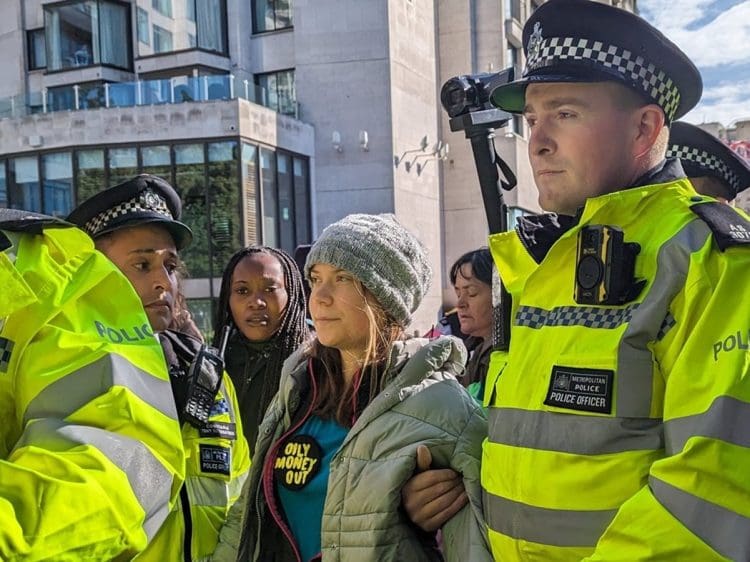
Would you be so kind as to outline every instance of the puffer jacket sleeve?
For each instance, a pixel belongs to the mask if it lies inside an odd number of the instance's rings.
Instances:
[[[471,412],[464,429],[458,438],[454,452],[450,460],[450,467],[462,475],[465,488],[470,502],[443,526],[443,541],[444,555],[447,562],[461,562],[470,561],[475,562],[492,561],[487,538],[487,531],[482,512],[482,499],[480,480],[480,465],[482,442],[487,436],[487,423],[485,415],[481,407],[476,405]],[[467,399],[471,399],[467,393]]]
[[[184,456],[179,425],[161,347],[148,329],[147,318],[131,285],[106,258],[94,251],[89,238],[74,228],[45,230],[43,235],[22,235],[15,264],[0,252],[0,292],[9,291],[0,298],[1,340],[7,352],[0,366],[0,560],[125,560],[142,550],[166,518],[184,478]]]

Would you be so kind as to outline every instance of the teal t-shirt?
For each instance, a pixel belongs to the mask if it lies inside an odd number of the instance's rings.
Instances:
[[[321,525],[324,502],[327,492],[330,462],[346,437],[348,430],[333,420],[324,420],[316,416],[311,416],[297,431],[286,439],[280,448],[274,463],[274,476],[279,498],[287,521],[299,548],[302,560],[307,562],[321,551]]]

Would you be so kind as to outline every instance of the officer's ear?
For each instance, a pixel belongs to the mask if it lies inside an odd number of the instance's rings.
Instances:
[[[638,160],[648,154],[652,154],[659,160],[663,158],[666,151],[669,135],[669,131],[667,127],[664,113],[661,107],[655,104],[650,104],[639,107],[635,110],[633,114],[635,126],[635,134],[633,146],[633,154]]]

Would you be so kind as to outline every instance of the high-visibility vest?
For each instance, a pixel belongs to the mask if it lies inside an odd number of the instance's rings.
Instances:
[[[720,205],[697,194],[686,179],[621,191],[588,200],[577,224],[559,237],[536,267],[518,266],[516,232],[503,233],[490,238],[492,256],[513,298],[512,335],[508,358],[497,358],[502,369],[487,394],[489,429],[481,463],[484,506],[494,558],[498,560],[750,560],[750,317],[750,248],[742,242],[750,238],[750,221],[729,208],[710,207],[722,218],[712,224],[690,206]],[[585,225],[612,225],[623,229],[625,241],[641,244],[634,273],[647,282],[638,296],[622,305],[583,305],[574,300],[578,235]]]
[[[217,546],[221,529],[226,521],[230,508],[238,499],[250,467],[249,450],[243,431],[234,388],[229,376],[225,373],[206,427],[201,430],[187,423],[183,424],[182,435],[186,456],[186,477],[179,504],[171,512],[162,528],[143,553],[137,557],[138,562],[181,562],[188,560],[199,562],[210,560]],[[190,558],[184,555],[190,544]],[[183,512],[189,504],[189,517]],[[186,531],[190,536],[186,541]]]
[[[75,228],[50,226],[33,232],[12,232],[13,247],[0,252],[0,459],[0,560],[108,560],[129,558],[144,549],[166,519],[184,479],[185,461],[177,416],[161,348],[151,331],[139,299],[128,280],[102,255],[95,251],[88,236]]]

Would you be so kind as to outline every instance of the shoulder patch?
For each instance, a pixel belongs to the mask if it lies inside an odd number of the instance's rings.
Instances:
[[[722,252],[730,247],[738,245],[750,245],[750,221],[738,213],[729,205],[717,202],[694,204],[690,209],[701,218],[709,226],[718,245]]]

